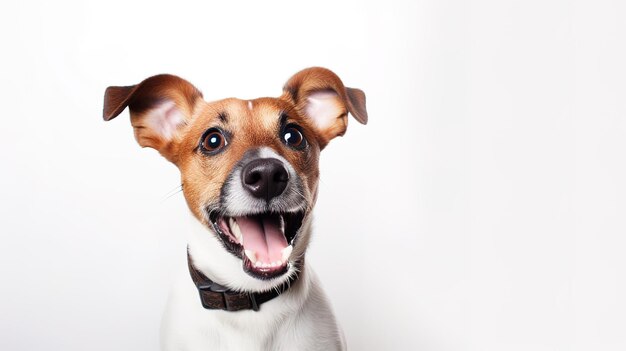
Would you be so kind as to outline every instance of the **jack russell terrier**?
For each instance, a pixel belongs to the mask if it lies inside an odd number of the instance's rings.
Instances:
[[[166,350],[345,350],[345,341],[326,297],[314,273],[305,263],[305,254],[311,235],[311,213],[317,198],[319,175],[319,155],[330,140],[345,133],[349,114],[364,125],[368,119],[363,90],[345,87],[337,75],[325,68],[313,67],[299,72],[288,80],[280,97],[245,100],[231,98],[207,103],[198,89],[184,79],[171,75],[156,75],[134,86],[112,86],[105,90],[103,120],[112,120],[128,106],[136,140],[141,146],[153,148],[180,169],[184,197],[199,226],[189,241],[187,253],[189,273],[173,288],[161,326],[161,346]]]

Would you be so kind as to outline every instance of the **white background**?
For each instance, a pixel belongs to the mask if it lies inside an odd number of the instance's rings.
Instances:
[[[277,96],[287,77],[312,64],[331,68],[349,85],[367,92],[370,125],[351,124],[345,137],[332,142],[322,155],[320,196],[316,212],[316,230],[307,260],[318,271],[353,350],[626,350],[626,185],[626,103],[626,9],[623,1],[423,1],[407,2],[322,1],[178,2],[104,2],[17,1],[0,4],[0,134],[1,159],[0,192],[0,350],[157,350],[159,321],[169,288],[186,256],[183,229],[190,220],[181,193],[168,197],[179,183],[177,170],[154,151],[136,146],[126,112],[108,124],[101,120],[103,90],[108,86],[134,84],[151,75],[168,71],[186,78],[203,90],[205,98]]]

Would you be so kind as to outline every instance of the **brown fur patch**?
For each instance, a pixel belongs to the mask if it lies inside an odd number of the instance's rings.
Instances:
[[[235,165],[249,149],[268,147],[287,160],[301,177],[307,188],[307,203],[313,203],[312,195],[317,192],[319,147],[314,130],[307,119],[297,113],[289,102],[274,98],[262,98],[253,100],[253,110],[247,109],[247,101],[232,98],[205,104],[197,109],[197,114],[190,119],[189,126],[176,144],[177,164],[181,172],[184,193],[189,207],[197,218],[204,221],[203,209],[208,204],[218,202],[222,186]],[[294,150],[282,143],[280,139],[280,120],[283,113],[287,115],[287,123],[295,123],[301,126],[309,145],[305,150]],[[214,127],[218,128],[230,135],[227,146],[217,155],[207,156],[199,152],[197,148],[204,131]],[[220,112],[225,112],[229,117],[226,123],[219,117]]]
[[[309,210],[315,202],[319,177],[318,161],[320,152],[330,140],[345,133],[347,126],[347,113],[352,114],[361,123],[367,123],[367,112],[365,106],[365,94],[358,89],[346,88],[334,73],[324,68],[312,67],[297,73],[285,84],[283,95],[277,98],[260,98],[251,101],[251,109],[248,101],[231,98],[209,103],[203,100],[200,91],[184,79],[170,75],[160,75],[151,77],[136,85],[123,87],[108,87],[105,93],[103,116],[106,121],[116,118],[128,105],[136,137],[140,145],[155,148],[180,169],[184,195],[190,209],[199,220],[206,222],[204,209],[208,204],[218,204],[222,186],[235,165],[248,150],[264,147],[270,148],[289,162],[301,178],[305,187],[305,196]],[[315,91],[331,90],[337,94],[338,116],[323,128],[317,127],[306,114],[308,96]],[[175,125],[171,132],[160,132],[145,118],[165,102],[173,105],[182,116],[183,122]],[[280,134],[282,116],[286,116],[286,123],[294,123],[300,126],[309,146],[302,150],[296,150],[284,144]],[[199,146],[203,135],[209,128],[218,128],[226,133],[227,144],[221,152],[210,155],[200,152]]]

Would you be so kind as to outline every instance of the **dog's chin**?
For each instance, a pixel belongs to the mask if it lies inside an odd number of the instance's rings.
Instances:
[[[242,260],[242,268],[248,275],[261,280],[269,280],[280,277],[286,274],[295,261],[292,252],[295,245],[306,214],[304,211],[290,212],[271,212],[253,213],[241,215],[232,215],[222,214],[218,211],[209,211],[210,229],[217,234],[225,250]]]

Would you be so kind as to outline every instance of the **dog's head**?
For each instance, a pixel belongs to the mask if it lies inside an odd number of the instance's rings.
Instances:
[[[367,121],[364,93],[359,89],[346,88],[334,73],[324,68],[309,68],[298,73],[288,80],[280,97],[243,100],[233,98],[212,102],[203,101],[201,92],[187,81],[172,75],[153,76],[134,86],[107,88],[104,101],[104,119],[108,121],[119,115],[128,105],[135,137],[141,146],[154,148],[180,169],[185,199],[194,216],[213,233],[222,255],[231,256],[229,260],[256,280],[269,281],[283,280],[297,269],[308,243],[308,229],[311,211],[316,199],[319,175],[318,162],[320,152],[330,140],[346,133],[348,112],[364,125]]]

